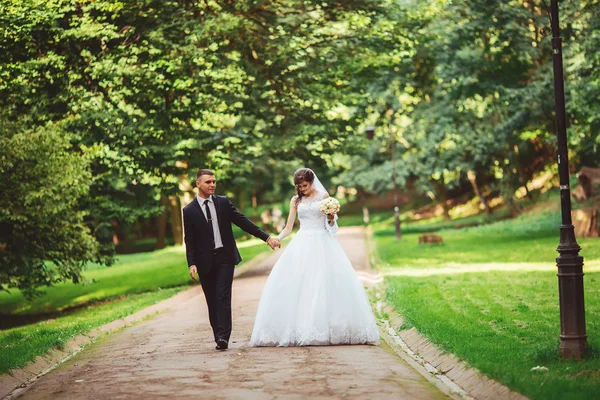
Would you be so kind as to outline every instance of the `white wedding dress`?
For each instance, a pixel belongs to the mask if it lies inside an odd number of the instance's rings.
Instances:
[[[358,279],[349,259],[334,235],[337,230],[337,222],[332,229],[327,223],[325,215],[319,211],[320,202],[325,196],[323,192],[311,199],[302,199],[298,206],[298,215],[301,227],[275,265],[265,285],[259,305],[250,343],[251,346],[296,346],[352,344],[377,344],[379,340],[378,328],[362,283]]]

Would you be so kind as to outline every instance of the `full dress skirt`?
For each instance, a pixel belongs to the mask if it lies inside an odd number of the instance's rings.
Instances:
[[[301,228],[289,244],[273,268],[262,293],[250,342],[250,346],[292,346],[358,344],[377,344],[379,340],[378,328],[368,299],[362,284],[357,277],[350,261],[335,236],[325,228],[325,216],[305,208],[302,214],[302,203],[299,208]],[[302,215],[308,214],[321,221],[303,221]]]

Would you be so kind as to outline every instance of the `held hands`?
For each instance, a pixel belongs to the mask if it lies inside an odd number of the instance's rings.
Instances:
[[[274,251],[275,249],[276,248],[280,248],[280,240],[277,238],[270,237],[267,239],[267,243]],[[197,272],[197,266],[193,265],[189,267],[189,274],[192,279],[197,282],[200,280],[196,278]]]
[[[271,249],[275,250],[275,248],[280,248],[280,240],[276,238],[272,237],[270,237],[267,239],[267,243],[271,248]]]

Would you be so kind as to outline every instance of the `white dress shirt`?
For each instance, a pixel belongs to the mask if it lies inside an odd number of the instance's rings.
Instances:
[[[218,223],[217,212],[211,195],[208,199],[203,198],[198,194],[196,198],[200,205],[206,219],[206,207],[204,204],[205,200],[208,200],[208,206],[210,210],[212,221],[207,221],[208,223],[212,223],[213,228],[215,245],[215,249],[223,247],[223,245]]]

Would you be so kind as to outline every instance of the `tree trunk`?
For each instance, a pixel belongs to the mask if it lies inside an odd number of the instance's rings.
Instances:
[[[180,202],[177,196],[172,195],[168,197],[168,204],[170,212],[171,226],[174,244],[179,245],[183,244],[182,209]]]
[[[246,210],[245,203],[245,191],[244,189],[240,189],[239,192],[237,200],[236,199],[237,204],[236,204],[239,209],[240,209],[244,214]]]
[[[525,196],[529,199],[530,199],[531,201],[532,197],[529,190],[527,186],[528,180],[528,179],[522,165],[520,161],[520,156],[518,148],[518,146],[514,144],[513,148],[515,155],[514,159],[515,161],[515,165],[520,179],[520,183],[524,186],[526,192]]]
[[[516,189],[521,185],[518,179],[510,179],[512,178],[516,178],[508,168],[506,165],[503,169],[504,175],[503,180],[502,187],[501,191],[504,203],[508,208],[510,212],[510,217],[516,217],[521,213],[521,209],[516,199],[514,194]]]
[[[440,180],[433,180],[433,183],[436,190],[437,196],[439,200],[443,210],[444,220],[450,220],[448,201],[446,187],[444,182]]]
[[[156,249],[162,249],[166,247],[166,242],[165,240],[167,224],[167,216],[165,212],[158,217],[158,233],[157,240]]]
[[[512,218],[516,217],[521,214],[521,209],[518,203],[515,198],[514,193],[514,188],[508,182],[502,194],[504,202],[510,211],[510,215]]]
[[[158,218],[158,229],[157,242],[156,249],[163,249],[166,245],[165,239],[167,227],[167,214],[169,210],[169,201],[167,197],[161,194],[161,203],[164,208],[163,212]]]
[[[252,196],[252,202],[253,214],[255,217],[258,216],[258,206],[257,195],[256,191],[253,191]]]
[[[166,244],[165,240],[167,224],[167,217],[166,212],[165,212],[158,217],[158,231],[156,249],[161,249],[165,248]]]
[[[365,225],[369,225],[370,220],[368,207],[366,205],[362,207],[363,217],[363,221]]]
[[[194,187],[189,183],[188,174],[182,174],[178,176],[179,182],[179,189],[182,193],[178,196],[169,196],[171,215],[171,221],[174,243],[180,245],[184,243],[183,232],[183,208],[192,201],[194,200],[195,196]],[[178,167],[187,168],[187,162],[180,161],[182,162],[178,162]]]
[[[594,208],[585,208],[587,209],[572,210],[572,216],[573,222],[575,229],[575,237],[599,237],[599,213],[598,209]]]
[[[358,194],[360,201],[362,204],[363,222],[365,225],[369,225],[370,221],[369,210],[366,204],[367,198],[366,194],[361,190],[359,188],[359,192]]]
[[[469,180],[472,185],[474,192],[479,198],[485,210],[486,215],[490,215],[491,213],[491,208],[490,208],[486,198],[483,196],[476,179],[476,174],[472,171],[468,171],[467,176]]]

